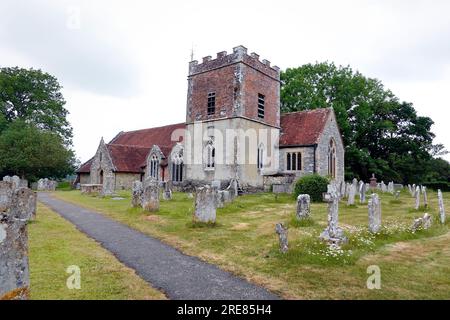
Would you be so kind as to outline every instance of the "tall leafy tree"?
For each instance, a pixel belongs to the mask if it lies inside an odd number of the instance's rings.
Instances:
[[[68,112],[64,107],[65,101],[61,92],[61,87],[56,78],[40,70],[15,68],[0,68],[0,129],[3,120],[9,123],[19,120],[34,124],[37,128],[50,131],[56,133],[63,138],[65,144],[71,144],[72,133],[72,129],[67,119]]]
[[[332,63],[323,63],[309,64],[296,68],[288,69],[280,75],[283,82],[281,90],[281,107],[283,112],[287,112],[329,107],[334,109],[343,138],[346,152],[346,178],[358,177],[367,180],[373,172],[383,180],[392,180],[407,183],[421,182],[427,178],[427,171],[433,156],[445,153],[442,145],[433,145],[434,134],[430,130],[433,122],[430,118],[418,116],[412,104],[400,101],[390,90],[385,89],[380,80],[368,78],[348,67],[337,66]]]
[[[21,120],[16,120],[4,130],[0,136],[0,172],[11,175],[16,174],[32,181],[42,177],[57,178],[62,178],[73,172],[77,163],[72,151],[66,147],[61,136],[48,130],[44,130]]]

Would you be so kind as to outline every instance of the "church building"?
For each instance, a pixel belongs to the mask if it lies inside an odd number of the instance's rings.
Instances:
[[[225,186],[234,178],[243,190],[269,190],[273,184],[289,184],[304,175],[315,173],[340,181],[344,181],[344,148],[334,112],[331,108],[280,114],[280,69],[266,60],[261,60],[256,53],[248,54],[245,46],[234,47],[233,53],[219,52],[214,60],[211,56],[204,57],[202,62],[190,61],[189,66],[186,118],[185,122],[166,126],[118,133],[108,144],[101,140],[96,154],[77,170],[78,180],[81,184],[103,184],[103,190],[131,189],[133,181],[151,178],[161,181],[168,181],[181,189],[212,182]]]

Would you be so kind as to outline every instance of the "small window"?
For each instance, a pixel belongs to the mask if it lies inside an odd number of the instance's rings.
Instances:
[[[290,152],[292,153],[287,153],[286,160],[286,170],[289,171],[301,171],[302,169],[302,156],[300,152]]]
[[[209,169],[214,169],[215,165],[215,149],[212,145],[208,144],[206,148],[206,168]]]
[[[260,118],[264,118],[265,108],[265,96],[261,94],[258,94],[258,117]]]
[[[207,113],[208,115],[212,115],[215,114],[215,99],[216,97],[215,92],[210,92],[212,93],[208,93]]]

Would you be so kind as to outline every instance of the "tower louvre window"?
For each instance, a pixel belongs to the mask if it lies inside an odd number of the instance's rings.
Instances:
[[[260,118],[264,118],[265,106],[265,96],[261,94],[258,94],[258,117]]]
[[[207,111],[208,116],[209,115],[211,115],[215,114],[215,100],[216,96],[215,92],[212,92],[208,93]]]

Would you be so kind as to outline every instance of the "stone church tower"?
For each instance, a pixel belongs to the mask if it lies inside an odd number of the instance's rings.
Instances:
[[[242,186],[255,187],[263,187],[263,171],[278,168],[277,146],[280,132],[280,69],[275,66],[271,67],[269,61],[265,60],[260,61],[256,52],[248,55],[245,47],[239,46],[234,48],[232,53],[220,52],[215,59],[206,56],[200,64],[196,61],[190,62],[189,67],[186,121],[185,154],[186,177],[194,181],[208,181],[219,180],[225,183],[234,177]]]

